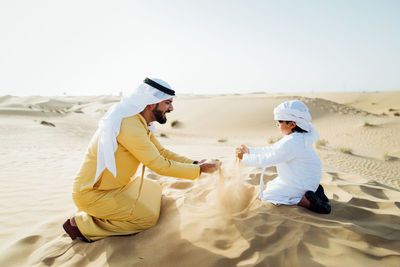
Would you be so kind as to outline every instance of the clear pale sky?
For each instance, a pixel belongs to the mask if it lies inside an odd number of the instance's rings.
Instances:
[[[179,93],[196,93],[293,92],[358,91],[377,91],[400,90],[400,1],[378,0],[317,0],[269,1],[205,0],[201,1],[177,0],[108,1],[96,0],[0,0],[0,94],[26,95],[94,95],[127,92],[138,86],[146,76],[165,79]]]

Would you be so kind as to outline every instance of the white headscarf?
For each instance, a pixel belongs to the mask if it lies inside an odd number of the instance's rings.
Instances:
[[[305,145],[312,145],[319,137],[318,133],[311,123],[311,116],[307,107],[304,103],[298,100],[292,100],[290,101],[286,101],[277,106],[274,110],[274,120],[287,121],[293,121],[302,129],[308,132],[303,134],[305,134]]]
[[[174,97],[174,96],[165,93],[145,83],[143,83],[132,93],[126,97],[123,97],[120,102],[114,105],[102,118],[99,122],[99,129],[98,127],[99,136],[97,156],[97,166],[94,184],[97,182],[100,175],[106,168],[116,177],[117,175],[116,171],[115,156],[114,154],[118,146],[116,138],[119,135],[122,119],[128,117],[135,115],[143,111],[147,105],[155,104]],[[153,81],[169,89],[171,89],[170,85],[164,81],[159,79],[150,79]],[[155,131],[154,127],[151,122],[149,129]]]

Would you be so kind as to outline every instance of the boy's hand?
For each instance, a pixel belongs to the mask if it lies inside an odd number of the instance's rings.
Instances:
[[[248,147],[242,144],[241,147],[242,150],[246,153],[250,153]]]
[[[237,158],[242,159],[243,157],[244,151],[240,148],[236,148],[236,152],[235,150],[236,156]]]
[[[249,151],[248,147],[242,144],[240,148],[236,148],[236,151],[235,151],[237,158],[241,159],[243,158],[243,154],[245,153],[249,153]]]

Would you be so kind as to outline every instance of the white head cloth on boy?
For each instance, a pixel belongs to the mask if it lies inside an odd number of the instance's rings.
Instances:
[[[120,102],[114,105],[102,118],[99,122],[99,129],[98,127],[99,136],[97,156],[97,166],[95,178],[93,184],[97,182],[100,175],[106,168],[116,177],[117,176],[116,169],[115,158],[114,154],[118,146],[116,138],[119,135],[122,119],[128,117],[135,115],[143,111],[147,105],[159,103],[170,98],[175,97],[175,91],[172,90],[169,84],[162,80],[158,79],[150,79],[146,78],[142,84],[128,96],[122,98]],[[149,129],[155,132],[155,129],[151,122]]]
[[[277,106],[274,110],[274,120],[281,121],[294,121],[298,127],[308,132],[304,133],[305,141],[306,146],[312,145],[316,141],[317,141],[319,137],[318,133],[314,127],[311,122],[311,116],[307,107],[304,103],[298,100],[293,100],[289,101],[286,101]]]

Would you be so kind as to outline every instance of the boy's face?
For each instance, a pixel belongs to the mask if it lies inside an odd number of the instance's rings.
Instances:
[[[296,126],[296,123],[291,121],[289,122],[281,121],[277,121],[277,126],[283,135],[288,135],[292,133],[292,129]]]

